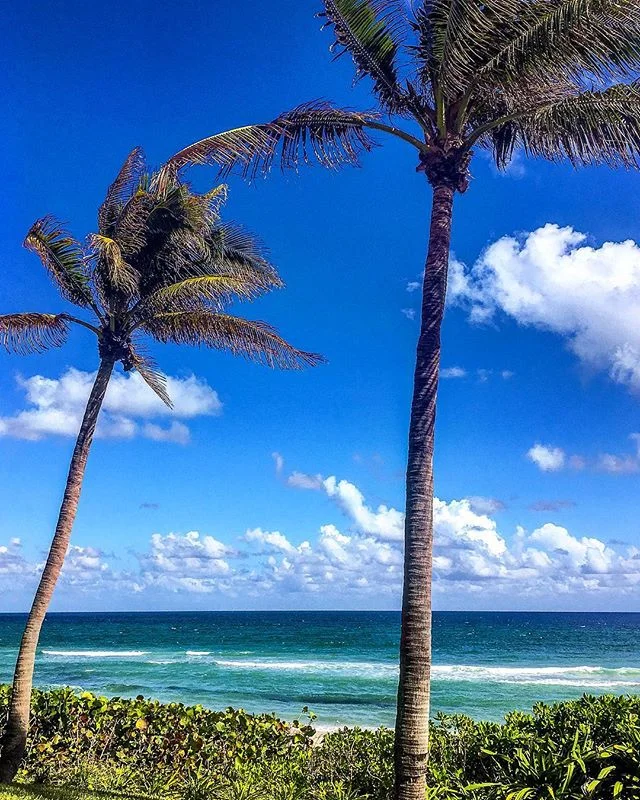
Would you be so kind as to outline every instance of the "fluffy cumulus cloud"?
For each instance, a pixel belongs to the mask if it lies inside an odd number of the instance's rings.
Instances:
[[[4,584],[9,585],[17,578],[24,578],[36,574],[37,569],[35,564],[29,563],[23,554],[21,540],[18,538],[13,538],[6,544],[0,544],[0,585]]]
[[[338,513],[336,517],[303,536],[255,527],[236,537],[233,546],[211,535],[198,532],[153,534],[147,548],[135,555],[135,566],[117,572],[110,563],[111,558],[98,549],[74,544],[69,551],[62,578],[62,589],[117,594],[119,598],[147,593],[156,598],[176,593],[191,595],[221,594],[233,598],[260,598],[260,603],[283,606],[283,597],[291,597],[290,604],[302,608],[306,602],[330,604],[338,595],[346,605],[398,604],[403,574],[403,512],[385,505],[371,506],[354,483],[332,476],[322,479],[317,491],[323,492]],[[526,598],[529,606],[552,599],[561,606],[563,597],[602,598],[601,602],[626,596],[637,597],[640,581],[640,547],[572,532],[550,520],[532,529],[501,530],[494,516],[500,505],[485,498],[465,498],[448,501],[434,499],[434,588],[442,604],[469,602],[478,594],[490,605],[502,597],[511,604],[514,597]],[[18,579],[33,584],[43,564],[25,558],[19,539],[0,546],[0,588],[12,587]]]
[[[114,373],[107,391],[96,435],[108,438],[130,438],[141,436],[152,440],[186,444],[190,435],[187,425],[178,420],[190,419],[204,415],[220,415],[222,404],[216,392],[204,381],[192,376],[184,378],[167,377],[167,389],[174,405],[170,410],[146,384],[137,372],[127,374]],[[76,436],[95,375],[70,368],[57,380],[38,375],[28,378],[18,377],[18,386],[25,393],[27,408],[10,416],[0,417],[0,435],[30,440],[38,440],[52,435]]]
[[[569,227],[548,224],[521,237],[505,236],[489,246],[477,262],[469,269],[455,259],[452,263],[449,296],[450,303],[466,305],[473,321],[482,322],[492,319],[497,311],[502,311],[522,324],[554,332],[565,338],[570,348],[582,362],[591,367],[607,370],[613,380],[640,392],[640,327],[637,323],[637,310],[640,305],[640,246],[633,241],[607,242],[598,247],[590,246],[586,235]]]
[[[210,535],[202,535],[197,531],[192,531],[185,534],[170,533],[164,536],[158,533],[152,535],[149,551],[138,555],[140,566],[140,573],[136,580],[136,588],[140,590],[149,587],[172,591],[207,592],[228,588],[226,580],[232,573],[228,558],[236,555],[237,551]]]
[[[121,576],[112,570],[105,553],[98,548],[71,545],[68,550],[60,580],[63,586],[87,590],[102,589],[121,581]],[[0,591],[15,591],[19,586],[34,587],[44,567],[45,554],[41,553],[38,557],[29,559],[25,554],[20,538],[13,538],[6,544],[0,544]]]
[[[334,500],[352,521],[358,531],[373,535],[383,540],[401,540],[403,536],[404,514],[396,509],[381,504],[374,511],[366,504],[362,492],[353,484],[345,480],[338,480],[333,475],[322,482],[322,486],[328,497]]]
[[[527,453],[527,457],[544,472],[553,472],[561,470],[565,466],[566,460],[566,455],[562,448],[539,444],[535,444]]]

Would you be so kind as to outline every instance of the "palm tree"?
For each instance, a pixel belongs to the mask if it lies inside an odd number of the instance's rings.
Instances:
[[[467,191],[474,150],[487,150],[499,168],[505,168],[518,148],[530,156],[580,165],[637,166],[640,144],[640,6],[636,0],[413,0],[324,0],[323,16],[336,35],[332,50],[352,56],[357,77],[369,77],[378,106],[376,113],[353,112],[322,103],[304,104],[269,123],[243,127],[203,139],[178,153],[168,164],[176,171],[191,163],[210,163],[227,172],[238,165],[249,178],[279,162],[284,168],[315,160],[328,167],[357,162],[359,153],[372,147],[368,130],[393,135],[416,149],[418,170],[425,173],[433,194],[410,422],[406,493],[405,564],[395,749],[397,799],[423,800],[428,749],[433,521],[433,451],[440,355],[440,330],[444,311],[454,195]]]
[[[37,221],[27,235],[24,245],[38,255],[64,299],[80,308],[90,319],[66,313],[19,313],[0,316],[0,341],[9,352],[32,353],[63,345],[71,326],[78,325],[96,336],[100,362],[74,448],[57,526],[22,638],[16,664],[10,708],[0,759],[0,784],[13,780],[24,753],[27,736],[34,662],[40,631],[67,553],[89,451],[112,372],[119,361],[126,372],[135,369],[166,405],[171,406],[163,375],[140,348],[139,339],[145,336],[157,341],[224,349],[272,367],[295,369],[318,364],[322,357],[293,348],[269,325],[232,315],[224,310],[233,299],[250,300],[283,284],[273,266],[267,261],[255,239],[235,225],[221,222],[219,212],[227,191],[223,185],[205,194],[195,194],[185,182],[157,174],[147,176],[142,152],[137,148],[128,156],[98,212],[98,232],[90,235],[83,248],[51,216]]]

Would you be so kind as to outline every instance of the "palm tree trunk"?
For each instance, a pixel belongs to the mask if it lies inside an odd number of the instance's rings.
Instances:
[[[73,524],[76,516],[87,460],[98,418],[114,365],[113,360],[103,358],[89,397],[72,457],[63,499],[55,532],[49,552],[27,621],[20,645],[14,675],[13,686],[7,724],[2,741],[0,760],[0,783],[9,783],[15,777],[25,752],[28,732],[31,694],[35,657],[41,628],[68,550]]]
[[[427,768],[430,698],[431,646],[431,592],[433,545],[433,461],[436,406],[440,360],[440,333],[445,304],[454,190],[450,185],[434,185],[429,245],[423,285],[421,328],[418,343],[410,423],[406,491],[404,579],[400,652],[400,669],[395,736],[395,800],[424,800]]]

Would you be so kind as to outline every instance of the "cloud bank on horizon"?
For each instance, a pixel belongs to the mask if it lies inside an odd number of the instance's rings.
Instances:
[[[404,513],[383,504],[373,509],[355,484],[341,478],[310,475],[308,485],[289,482],[291,487],[322,492],[340,511],[347,525],[322,524],[314,537],[297,543],[283,533],[258,527],[247,529],[234,546],[199,532],[153,534],[147,551],[136,554],[131,569],[117,570],[112,563],[114,559],[97,548],[71,545],[63,572],[62,590],[72,587],[97,596],[116,593],[121,597],[145,594],[155,599],[171,594],[260,598],[268,603],[288,597],[303,608],[308,598],[338,597],[345,606],[365,600],[370,605],[399,603],[402,578]],[[509,537],[500,532],[494,515],[501,509],[497,501],[482,503],[483,497],[448,501],[435,499],[434,587],[437,598],[446,603],[448,598],[465,598],[490,605],[499,598],[525,598],[530,606],[539,598],[606,598],[635,595],[640,585],[640,548],[622,543],[612,544],[594,537],[582,537],[550,521],[528,531],[519,526]],[[19,538],[0,546],[0,588],[6,589],[17,580],[34,584],[42,565],[25,559]],[[284,469],[282,456],[275,463]]]

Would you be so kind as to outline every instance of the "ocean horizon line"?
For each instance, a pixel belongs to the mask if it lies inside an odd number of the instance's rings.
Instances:
[[[400,615],[400,609],[339,609],[335,608],[319,609],[271,609],[255,608],[253,609],[128,609],[106,610],[62,610],[48,611],[46,616],[85,615],[121,615],[188,614],[342,614],[373,614]],[[448,614],[458,614],[481,615],[485,614],[534,615],[603,615],[640,616],[640,611],[629,610],[591,609],[585,610],[559,609],[555,610],[543,609],[436,609],[431,612],[435,615]],[[19,617],[28,615],[28,610],[20,611],[0,611],[0,617]]]

